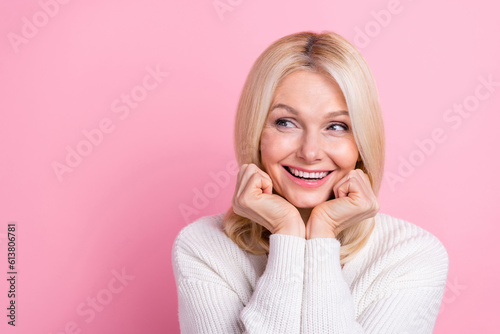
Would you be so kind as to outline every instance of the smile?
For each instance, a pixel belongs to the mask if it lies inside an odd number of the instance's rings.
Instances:
[[[329,179],[329,175],[334,171],[309,172],[306,172],[295,169],[289,166],[283,166],[291,180],[295,183],[301,186],[308,187],[318,187],[326,182],[327,179]]]
[[[284,166],[284,167],[288,172],[296,177],[303,179],[312,180],[314,181],[322,179],[328,175],[332,171],[324,172],[304,172],[293,168],[288,166]]]

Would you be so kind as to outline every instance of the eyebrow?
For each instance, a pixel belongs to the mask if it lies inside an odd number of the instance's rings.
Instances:
[[[293,114],[297,115],[299,114],[297,110],[296,111],[293,107],[283,104],[276,104],[271,108],[270,112],[272,112],[274,109],[281,108],[286,110]],[[326,114],[325,113],[325,118],[333,117],[341,115],[345,115],[349,116],[349,115],[348,111],[344,110],[340,110],[336,111],[333,111]]]

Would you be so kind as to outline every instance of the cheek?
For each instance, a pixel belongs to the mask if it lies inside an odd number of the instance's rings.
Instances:
[[[337,145],[332,153],[333,156],[336,157],[335,161],[339,167],[346,168],[353,168],[356,164],[358,156],[358,151],[355,142],[346,142],[339,145]]]
[[[261,137],[261,146],[260,144],[262,163],[266,166],[270,163],[274,163],[279,161],[286,156],[286,148],[290,147],[287,142],[283,137],[278,134],[268,131],[264,131]]]

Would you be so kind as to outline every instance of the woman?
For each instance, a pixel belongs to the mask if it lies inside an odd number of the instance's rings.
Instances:
[[[448,269],[448,257],[445,248],[435,236],[408,222],[379,212],[377,197],[383,176],[384,156],[384,129],[376,86],[366,62],[355,48],[342,37],[332,32],[301,32],[281,38],[266,49],[253,65],[242,92],[236,117],[235,132],[236,155],[240,168],[231,207],[225,214],[203,217],[183,228],[175,240],[172,257],[178,294],[180,327],[184,333],[432,333],[445,287]]]

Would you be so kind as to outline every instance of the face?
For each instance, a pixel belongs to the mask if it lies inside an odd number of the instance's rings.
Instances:
[[[320,74],[302,70],[298,70],[286,76],[277,87],[261,137],[261,157],[265,172],[272,178],[274,191],[285,198],[297,208],[313,208],[323,202],[334,198],[333,187],[342,178],[355,168],[358,157],[358,152],[352,131],[346,103],[342,91],[335,81]]]

